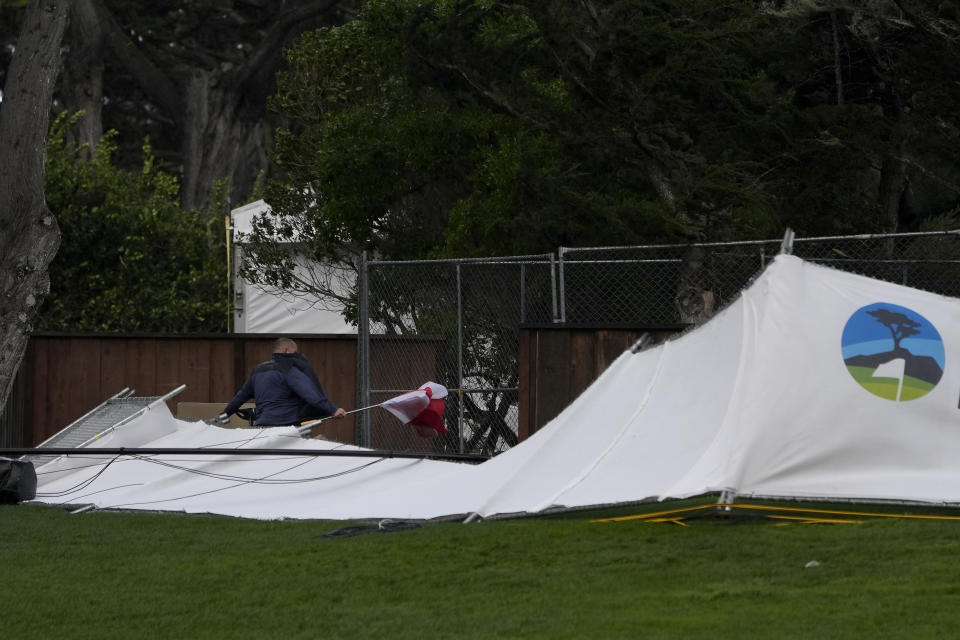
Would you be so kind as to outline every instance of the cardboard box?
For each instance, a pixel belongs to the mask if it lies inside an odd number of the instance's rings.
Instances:
[[[179,402],[177,405],[176,417],[186,420],[206,420],[219,416],[228,402],[214,403],[187,402]],[[229,423],[222,426],[229,427],[250,427],[249,422],[234,414],[230,416]],[[251,401],[242,405],[241,408],[253,408],[255,405]]]

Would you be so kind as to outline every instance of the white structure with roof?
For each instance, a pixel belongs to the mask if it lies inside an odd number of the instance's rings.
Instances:
[[[238,333],[309,334],[356,334],[358,329],[345,321],[342,315],[342,305],[334,301],[327,301],[290,294],[271,287],[252,283],[242,278],[239,271],[243,256],[245,237],[251,233],[254,217],[270,212],[270,208],[262,199],[231,211],[231,238],[233,245],[233,253],[231,263],[233,295],[233,332]],[[349,279],[351,275],[339,273],[335,276],[340,279]],[[301,273],[308,271],[305,266]]]

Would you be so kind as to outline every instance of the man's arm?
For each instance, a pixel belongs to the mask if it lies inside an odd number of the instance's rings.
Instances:
[[[315,407],[328,416],[334,416],[341,417],[346,414],[344,410],[335,406],[327,397],[321,385],[316,385],[301,371],[295,367],[291,367],[286,376],[287,381],[291,389],[306,402]]]
[[[223,412],[228,416],[235,413],[243,404],[254,397],[253,379],[251,375],[234,397],[225,408]]]

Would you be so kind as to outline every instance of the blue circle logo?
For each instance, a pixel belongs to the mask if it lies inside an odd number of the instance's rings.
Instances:
[[[890,303],[876,303],[859,308],[847,321],[842,336],[842,351],[844,362],[853,379],[865,389],[876,396],[898,402],[914,400],[928,394],[942,378],[945,362],[945,349],[939,332],[926,318],[910,309]]]

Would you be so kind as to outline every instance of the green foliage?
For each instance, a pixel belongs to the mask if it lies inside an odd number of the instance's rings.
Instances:
[[[960,192],[960,169],[951,150],[960,142],[960,128],[955,91],[950,99],[943,93],[960,80],[960,52],[953,43],[960,30],[954,10],[944,4],[910,14],[910,2],[840,0],[827,3],[794,3],[776,19],[779,37],[770,51],[769,75],[777,82],[784,100],[779,130],[782,136],[777,173],[768,176],[767,190],[774,195],[781,221],[810,236],[864,232],[911,231],[956,206]]]
[[[705,236],[760,236],[774,227],[770,198],[753,185],[767,166],[756,160],[757,130],[772,129],[764,109],[775,98],[756,52],[764,36],[752,4],[738,1],[710,11],[693,2],[665,4],[641,0],[614,3],[592,18],[588,9],[559,3],[415,2],[408,0],[380,0],[365,3],[356,21],[303,35],[288,54],[289,69],[278,77],[278,94],[271,104],[295,124],[279,134],[274,159],[282,177],[269,185],[266,193],[277,217],[260,238],[267,241],[274,226],[296,228],[316,257],[335,260],[364,249],[389,258],[540,253],[562,246],[635,243]]]
[[[207,210],[181,211],[178,201],[178,179],[157,169],[148,143],[143,148],[143,166],[139,172],[124,171],[113,164],[114,133],[106,134],[89,162],[82,159],[79,147],[66,141],[67,115],[62,113],[51,126],[47,159],[47,204],[58,220],[62,234],[61,247],[50,268],[51,291],[39,315],[38,330],[183,333],[225,331],[227,314],[225,236],[223,228],[224,194],[217,194],[213,200],[220,203]]]
[[[278,94],[272,105],[296,122],[296,131],[279,131],[274,159],[285,180],[267,185],[267,198],[280,218],[277,226],[298,228],[317,255],[339,257],[342,252],[376,248],[384,255],[396,257],[420,257],[441,243],[447,209],[456,201],[458,186],[450,177],[462,174],[463,138],[471,136],[470,124],[458,120],[428,93],[420,94],[402,71],[403,46],[391,18],[405,3],[388,1],[366,9],[353,23],[304,35],[288,56],[289,70],[278,75]]]
[[[755,3],[744,0],[711,5],[695,1],[622,0],[602,3],[370,0],[350,24],[305,34],[292,49],[273,106],[294,122],[280,137],[274,160],[284,173],[265,192],[277,215],[302,230],[316,257],[333,257],[366,249],[389,258],[537,253],[568,246],[771,237],[787,225],[806,235],[906,229],[956,206],[960,169],[951,151],[960,141],[956,94],[958,25],[949,8],[927,9],[887,1],[819,3]]]

